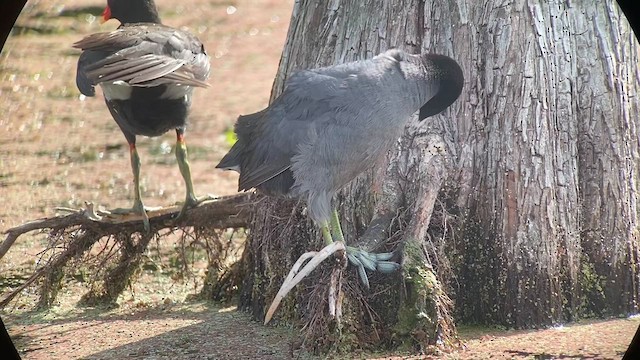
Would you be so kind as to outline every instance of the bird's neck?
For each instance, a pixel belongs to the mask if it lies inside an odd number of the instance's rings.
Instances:
[[[152,23],[161,24],[161,20],[158,14],[157,9],[153,0],[149,0],[145,1],[129,1],[129,8],[124,11],[118,16],[118,20],[123,24],[138,23]]]

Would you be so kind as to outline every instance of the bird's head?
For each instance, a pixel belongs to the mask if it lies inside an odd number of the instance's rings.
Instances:
[[[462,70],[457,62],[448,56],[435,54],[425,54],[420,56],[423,64],[433,77],[432,79],[437,82],[437,93],[420,108],[419,119],[421,121],[431,116],[438,114],[451,105],[461,94],[464,82],[464,76]]]
[[[108,0],[107,5],[102,14],[102,22],[106,22],[110,19],[116,19],[123,24],[144,22],[149,23],[160,23],[160,19],[155,5],[154,0]]]

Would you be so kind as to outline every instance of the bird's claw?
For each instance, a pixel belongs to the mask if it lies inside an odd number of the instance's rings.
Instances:
[[[387,261],[391,259],[394,255],[394,252],[391,252],[387,253],[376,253],[371,255],[375,255],[376,259],[380,261]]]
[[[142,217],[143,225],[145,233],[150,233],[150,222],[147,214],[145,210],[141,213]]]
[[[179,213],[175,219],[177,221],[182,219],[187,210],[193,208],[206,201],[213,200],[217,198],[216,196],[209,194],[201,197],[197,197],[192,194],[188,194]]]
[[[101,217],[103,216],[99,215],[99,211],[96,211],[94,204],[91,202],[86,202],[85,200],[85,205],[86,207],[83,212],[84,215],[89,219],[95,221],[99,221],[103,218]]]
[[[355,266],[362,282],[366,288],[370,288],[366,270],[375,271],[379,271],[383,273],[390,273],[400,268],[400,265],[389,260],[393,257],[393,253],[380,253],[382,254],[371,253],[352,247],[348,247],[341,241],[331,243],[318,252],[308,252],[300,256],[291,269],[280,288],[266,314],[264,324],[266,325],[270,320],[278,307],[280,302],[287,294],[292,289],[323,261],[328,257],[340,251],[345,251],[349,262]],[[330,291],[330,312],[336,316],[340,313],[338,306],[340,302],[336,300],[338,296]],[[332,288],[336,288],[334,282],[337,281],[332,274]],[[305,267],[301,266],[306,262]]]
[[[370,287],[366,270],[373,271],[378,271],[386,274],[394,272],[400,268],[400,264],[390,261],[389,260],[393,257],[393,253],[370,253],[360,249],[352,247],[347,247],[347,257],[350,263],[355,266],[361,281],[365,288],[369,289]]]
[[[141,202],[134,205],[134,210],[139,214],[142,216],[142,220],[145,233],[150,233],[150,225],[149,218],[147,212],[147,211]]]
[[[400,269],[400,264],[396,263],[397,262],[385,261],[378,261],[377,266],[377,271],[387,274],[394,272]]]

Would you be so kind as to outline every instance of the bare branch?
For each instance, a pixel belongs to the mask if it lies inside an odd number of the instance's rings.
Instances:
[[[173,220],[182,208],[177,205],[148,212],[152,232],[156,232],[160,229],[170,227],[179,227],[198,226],[205,223],[211,227],[220,229],[227,228],[237,228],[246,227],[250,220],[251,204],[254,198],[254,193],[242,193],[236,195],[221,197],[206,201],[191,209],[187,210],[182,218],[177,221]],[[87,204],[87,208],[78,210],[72,209],[60,209],[71,213],[67,215],[63,215],[31,221],[4,231],[8,235],[0,246],[0,258],[1,260],[20,235],[36,230],[47,230],[62,229],[76,226],[101,232],[107,235],[124,232],[143,231],[141,217],[136,215],[117,216],[109,215],[103,212],[93,210],[93,204]]]

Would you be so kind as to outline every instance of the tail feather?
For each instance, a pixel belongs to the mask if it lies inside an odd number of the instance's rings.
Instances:
[[[244,151],[244,146],[241,145],[239,139],[229,151],[216,166],[216,168],[227,170],[232,170],[237,171],[239,174],[241,170],[240,164],[241,164],[242,155]]]
[[[87,76],[86,71],[86,67],[95,61],[100,55],[96,52],[89,51],[85,51],[80,55],[77,66],[76,83],[77,87],[83,95],[91,97],[95,96],[95,83]]]
[[[233,170],[239,173],[242,171],[241,167],[245,153],[246,147],[251,141],[254,132],[257,127],[256,121],[257,123],[259,121],[265,112],[265,110],[252,114],[239,116],[234,129],[237,136],[237,140],[228,153],[227,153],[216,167],[225,170]]]

